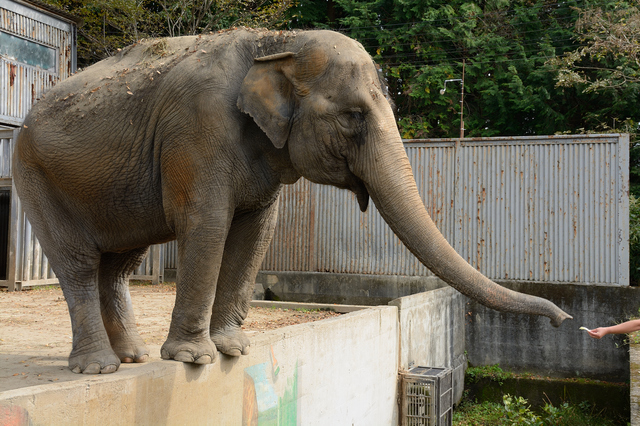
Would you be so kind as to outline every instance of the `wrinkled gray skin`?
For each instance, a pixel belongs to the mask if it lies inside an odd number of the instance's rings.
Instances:
[[[75,373],[111,373],[123,362],[145,362],[149,354],[136,328],[126,279],[143,258],[149,245],[178,239],[177,295],[169,333],[161,352],[162,358],[201,364],[214,363],[218,351],[235,357],[248,352],[249,340],[240,329],[248,310],[255,277],[275,227],[279,189],[303,176],[309,180],[352,190],[364,212],[370,196],[399,239],[433,272],[459,291],[496,310],[548,316],[556,327],[569,316],[547,300],[510,291],[490,281],[465,262],[442,237],[422,204],[390,107],[372,60],[358,42],[329,31],[278,33],[241,29],[215,35],[140,42],[58,84],[33,108],[17,141],[14,159],[15,184],[28,217],[61,284],[69,308],[73,332],[73,347],[68,364]]]

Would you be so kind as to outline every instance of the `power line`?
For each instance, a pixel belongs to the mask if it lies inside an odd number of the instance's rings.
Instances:
[[[504,48],[523,47],[525,48],[539,46],[542,44],[546,44],[550,47],[559,48],[559,46],[567,46],[566,44],[563,45],[559,44],[574,41],[573,37],[568,38],[551,40],[531,40],[520,43],[514,40],[506,40],[509,45],[503,45]],[[445,54],[469,51],[482,51],[484,47],[480,46],[478,47],[448,49],[436,49],[430,52],[421,53],[397,51],[393,54],[387,55],[380,54],[384,59],[396,57],[411,56],[416,56],[434,54]],[[385,49],[402,46],[403,47],[416,45],[411,43],[407,43],[405,44],[392,44],[377,46],[378,49]],[[375,50],[376,46],[364,46],[366,49]],[[568,46],[572,47],[577,43],[570,43]],[[432,46],[429,42],[426,46]]]
[[[534,22],[526,22],[514,23],[508,22],[503,26],[513,28],[517,30],[518,27],[522,27],[537,24],[543,24],[553,22],[555,23],[560,22],[567,20],[571,20],[576,19],[573,17],[564,17],[560,18],[538,20]],[[548,30],[548,28],[543,28],[539,29],[524,31],[514,31],[518,34],[528,34],[538,32],[543,32]],[[378,37],[368,37],[358,38],[356,37],[357,40],[361,42],[371,40],[378,40]],[[386,29],[383,25],[382,28],[376,27],[369,27],[375,29],[379,29],[382,34]],[[430,25],[435,22],[429,21],[424,21],[420,24]],[[413,23],[402,23],[397,26],[403,26],[410,25]],[[471,19],[463,22],[465,23],[469,22]],[[446,38],[441,40],[435,40],[438,41],[447,40]],[[436,26],[434,29],[441,28]]]
[[[582,3],[582,7],[590,6],[592,7],[605,6],[610,3],[608,0],[596,1],[583,0],[582,2],[578,1],[573,2],[575,6],[566,1],[551,3],[547,3],[538,6],[527,8],[500,10],[480,13],[471,17],[475,19],[483,17],[498,15],[506,15],[524,10],[525,9],[536,9],[540,10],[547,9],[554,6],[562,6],[570,12],[574,10],[573,7],[580,7],[580,3]],[[333,29],[339,31],[343,31],[365,29],[376,29],[390,27],[409,25],[422,24],[426,22],[432,23],[449,22],[451,18],[441,18],[441,19],[400,22],[396,23],[377,23],[373,25],[367,25],[352,27],[345,27],[341,26]],[[448,1],[435,5],[441,7],[444,5],[449,5]],[[562,9],[558,8],[553,10],[554,13],[562,10]],[[435,6],[429,9],[438,10]]]

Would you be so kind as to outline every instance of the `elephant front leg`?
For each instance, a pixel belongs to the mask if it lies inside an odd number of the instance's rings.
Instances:
[[[207,226],[203,224],[178,236],[178,265],[176,289],[176,301],[173,313],[168,337],[161,349],[161,358],[199,364],[208,364],[216,361],[217,351],[209,336],[209,325],[219,272],[230,218]]]
[[[210,330],[211,339],[215,344],[218,350],[226,355],[237,356],[248,353],[250,342],[241,327],[248,313],[255,283],[255,279],[271,240],[276,223],[278,206],[277,200],[270,206],[261,210],[238,213],[234,219],[226,243],[212,312]]]

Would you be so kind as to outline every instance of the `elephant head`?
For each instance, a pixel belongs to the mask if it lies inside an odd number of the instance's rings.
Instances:
[[[370,196],[392,230],[416,257],[435,274],[455,289],[489,307],[500,311],[548,316],[554,326],[559,326],[563,320],[571,317],[548,300],[512,291],[494,283],[466,262],[450,245],[438,230],[422,203],[391,107],[373,61],[360,44],[342,35],[327,31],[316,31],[298,51],[280,53],[258,58],[245,77],[238,99],[238,108],[250,115],[277,148],[288,150],[292,165],[298,173],[313,182],[332,185],[350,190],[356,194],[361,210],[366,210]]]

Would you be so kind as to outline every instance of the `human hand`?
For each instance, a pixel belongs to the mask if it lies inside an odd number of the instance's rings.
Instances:
[[[588,331],[589,336],[596,339],[600,339],[609,333],[607,333],[606,327],[598,327],[600,328],[593,329]]]

